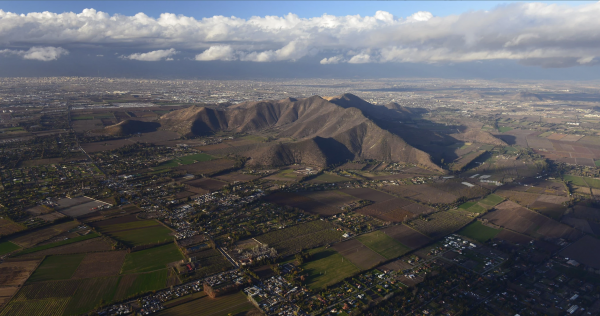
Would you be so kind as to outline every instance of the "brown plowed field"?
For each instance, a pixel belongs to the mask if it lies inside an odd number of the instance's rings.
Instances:
[[[372,250],[367,247],[356,239],[352,239],[350,240],[335,244],[332,248],[354,264],[362,269],[368,269],[373,267],[379,263],[385,261],[386,259]]]
[[[372,216],[385,221],[400,222],[405,219],[410,218],[414,216],[414,214],[402,208],[404,206],[413,203],[413,202],[400,198],[395,198],[390,200],[373,204],[360,209],[358,212],[362,214]]]
[[[326,191],[304,192],[300,194],[316,201],[327,205],[335,208],[339,208],[352,202],[359,200],[359,199],[351,195],[341,192],[337,190],[330,190]]]
[[[493,224],[521,233],[529,235],[534,237],[541,236],[553,238],[564,238],[571,239],[578,236],[578,232],[571,228],[565,225],[527,209],[511,201],[505,201],[495,207],[495,210],[486,214],[483,218],[488,220]]]
[[[343,189],[339,191],[353,196],[358,198],[362,200],[367,200],[375,202],[381,202],[389,200],[394,198],[394,196],[373,189],[367,188],[353,188],[349,189]]]
[[[435,212],[435,209],[432,208],[428,206],[417,203],[414,203],[403,207],[403,209],[407,210],[416,215],[425,214],[429,214]]]
[[[514,244],[524,244],[528,243],[533,239],[530,237],[512,232],[507,230],[501,230],[495,237],[495,239],[499,239],[507,241]]]
[[[24,283],[37,266],[40,260],[27,260],[25,261],[17,261],[5,262],[0,264],[0,286],[18,286]]]
[[[292,193],[282,192],[277,192],[266,197],[265,201],[273,203],[280,205],[284,205],[293,207],[298,208],[310,213],[322,215],[327,216],[334,215],[343,211],[338,208],[333,208],[324,204],[304,196]]]
[[[79,265],[72,278],[91,278],[118,275],[126,255],[126,251],[111,251],[109,252],[100,252],[87,254]]]
[[[494,193],[507,199],[515,202],[521,205],[526,206],[531,204],[535,202],[540,196],[539,194],[530,193],[504,190],[499,190]]]
[[[413,249],[416,249],[422,247],[427,244],[431,241],[428,237],[404,225],[395,225],[383,229],[383,232],[403,244]]]

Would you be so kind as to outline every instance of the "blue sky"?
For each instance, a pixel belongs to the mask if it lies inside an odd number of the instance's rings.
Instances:
[[[303,18],[319,16],[325,13],[335,15],[372,15],[379,10],[387,11],[397,16],[403,17],[408,16],[418,11],[428,11],[437,16],[444,16],[462,13],[471,10],[489,10],[499,5],[510,3],[512,1],[1,1],[0,9],[16,13],[22,13],[48,11],[56,13],[71,12],[80,12],[86,8],[91,8],[111,14],[133,15],[140,12],[152,17],[156,17],[165,12],[180,14],[197,18],[209,17],[217,15],[232,16],[243,18],[254,16],[274,15],[281,16],[291,12]],[[574,6],[591,2],[581,1],[538,1],[545,3],[560,3]]]

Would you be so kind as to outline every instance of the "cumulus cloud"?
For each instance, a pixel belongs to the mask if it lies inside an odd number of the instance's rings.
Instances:
[[[196,61],[237,60],[257,62],[294,61],[317,52],[329,57],[322,59],[320,63],[384,63],[388,62],[449,63],[490,60],[517,60],[524,64],[552,67],[585,66],[597,64],[600,46],[600,3],[590,3],[579,6],[518,2],[500,6],[488,11],[473,11],[438,18],[429,12],[420,11],[405,17],[397,17],[385,11],[378,11],[372,16],[349,15],[345,16],[324,15],[311,18],[301,18],[296,15],[253,17],[247,19],[219,16],[200,19],[168,13],[153,18],[141,13],[131,16],[113,15],[87,8],[80,13],[39,13],[17,14],[0,10],[0,48],[15,45],[72,47],[77,46],[100,45],[131,48],[146,47],[154,52],[130,55],[123,58],[151,61],[169,58],[179,50],[194,51]],[[340,53],[348,58],[339,57]]]
[[[344,61],[344,56],[342,55],[339,55],[328,58],[323,58],[320,62],[320,64],[337,64]]]
[[[136,53],[126,56],[120,56],[121,58],[126,59],[142,61],[159,61],[169,57],[178,53],[180,53],[173,48],[166,50],[158,50],[152,51],[145,53]]]
[[[216,46],[212,46],[200,54],[195,56],[195,60],[200,61],[206,61],[223,60],[227,61],[234,60],[237,58],[234,55],[234,50],[231,46],[227,45],[218,45]]]
[[[60,47],[55,47],[50,46],[46,47],[31,47],[28,51],[22,50],[18,50],[6,49],[0,50],[0,55],[15,55],[20,56],[24,59],[44,61],[52,61],[57,59],[64,55],[68,55],[69,53],[67,50]]]

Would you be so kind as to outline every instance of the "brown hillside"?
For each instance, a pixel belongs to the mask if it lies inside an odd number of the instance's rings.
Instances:
[[[161,126],[160,123],[154,122],[149,122],[134,120],[126,120],[114,125],[107,126],[104,128],[104,132],[111,135],[120,136],[133,134],[140,133],[154,132]]]

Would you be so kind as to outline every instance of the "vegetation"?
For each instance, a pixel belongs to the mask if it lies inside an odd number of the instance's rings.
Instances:
[[[0,242],[0,256],[14,251],[19,249],[21,248],[17,245],[9,241],[5,241],[7,242]]]
[[[305,263],[301,266],[307,274],[307,286],[313,289],[319,289],[336,283],[359,272],[361,270],[334,250],[321,248],[310,250],[311,257],[310,261]]]
[[[79,265],[85,256],[85,254],[73,254],[71,255],[54,255],[46,257],[40,265],[31,276],[28,280],[28,282],[35,282],[68,279],[72,276]]]
[[[186,315],[211,316],[218,316],[237,315],[250,310],[254,308],[254,307],[248,300],[245,295],[240,292],[235,293],[212,299],[207,296],[202,297],[180,305],[160,311],[155,315],[160,316],[182,316]]]
[[[411,249],[386,234],[382,231],[375,231],[370,233],[362,235],[357,238],[360,242],[372,250],[378,253],[387,259],[390,259],[398,257],[404,254]]]
[[[483,243],[495,237],[502,229],[497,229],[489,227],[484,225],[479,221],[474,221],[474,222],[466,226],[457,233],[469,238],[476,240]]]
[[[99,237],[99,235],[95,233],[89,233],[89,234],[82,236],[76,237],[69,239],[52,243],[47,244],[26,249],[16,254],[17,256],[31,253],[60,246],[66,245],[86,240],[94,238]]]
[[[184,258],[177,246],[173,242],[165,245],[155,247],[131,253],[126,256],[122,271],[123,274],[132,273],[149,272],[166,268],[166,264],[176,261],[184,259]]]
[[[168,270],[164,269],[148,273],[138,274],[133,283],[126,291],[126,297],[130,297],[135,295],[161,289],[165,287],[168,275]]]

